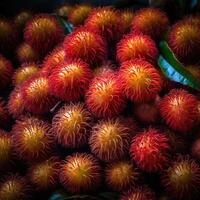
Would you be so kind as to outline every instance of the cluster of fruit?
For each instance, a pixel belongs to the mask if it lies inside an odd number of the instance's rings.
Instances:
[[[118,192],[120,200],[195,199],[200,193],[200,97],[198,91],[167,79],[157,65],[157,60],[159,55],[158,42],[165,38],[176,56],[198,80],[200,76],[200,70],[196,64],[200,59],[200,15],[189,16],[176,22],[172,27],[168,16],[162,11],[155,8],[147,8],[136,11],[117,10],[111,7],[93,8],[87,5],[79,5],[74,8],[68,6],[64,6],[58,9],[58,15],[67,16],[69,21],[76,27],[73,32],[65,36],[64,29],[54,15],[46,14],[33,14],[24,11],[15,17],[15,25],[6,19],[0,18],[0,87],[1,92],[0,109],[0,200],[21,200],[30,199],[36,193],[41,193],[61,187],[71,194],[97,192],[106,186],[106,190]],[[12,59],[7,59],[12,51],[16,52]],[[22,34],[22,30],[24,41],[18,44]]]

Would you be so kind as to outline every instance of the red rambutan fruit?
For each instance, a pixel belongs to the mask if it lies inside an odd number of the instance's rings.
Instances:
[[[126,127],[124,123],[120,121],[120,119],[110,119],[105,121],[101,121],[93,127],[91,135],[89,141],[91,152],[95,155],[100,159],[104,161],[116,161],[121,159],[128,154],[128,150],[130,145],[130,140],[131,136],[129,128]]]
[[[0,89],[4,89],[10,84],[14,70],[11,62],[2,55],[0,53]]]
[[[4,128],[8,128],[7,127],[10,123],[10,117],[6,106],[5,101],[0,98],[0,127]]]
[[[68,19],[69,21],[70,22],[75,26],[84,24],[85,21],[91,12],[92,11],[92,7],[90,5],[86,5],[82,4],[84,5],[76,5],[73,9],[69,15]]]
[[[33,14],[29,11],[24,11],[26,10],[19,12],[14,18],[14,22],[16,26],[19,30],[23,30],[23,29],[28,21],[32,18]]]
[[[35,164],[29,168],[28,172],[28,176],[30,180],[31,183],[35,186],[37,190],[41,191],[42,190],[49,190],[53,189],[57,186],[59,178],[60,163],[58,158],[56,157],[52,157],[48,159]]]
[[[36,114],[43,114],[49,112],[49,111],[56,103],[56,102],[55,98],[50,95],[49,88],[49,82],[48,77],[47,77],[43,75],[36,75],[25,81],[21,89],[22,93],[22,97],[24,102],[24,106],[26,111]]]
[[[145,130],[141,133],[133,137],[132,142],[130,149],[130,153],[132,160],[136,162],[137,166],[142,170],[146,172],[151,172],[155,173],[156,172],[160,172],[168,165],[169,159],[169,150],[170,152],[169,138],[164,134],[158,130],[153,128],[149,128],[148,130]]]
[[[134,12],[131,10],[124,10],[126,11],[122,11],[121,16],[124,28],[125,33],[129,32],[131,28],[131,24],[134,16]]]
[[[154,191],[153,191],[149,188],[147,186],[143,186],[141,187],[136,187],[123,194],[120,198],[120,200],[156,200],[156,197]]]
[[[32,162],[34,158],[34,161],[40,160],[41,158],[45,158],[50,155],[52,148],[53,150],[53,138],[50,132],[50,125],[45,122],[36,118],[32,117],[25,117],[16,121],[16,123],[13,127],[12,131],[13,135],[13,140],[15,141],[14,146],[15,150],[21,159]]]
[[[143,59],[152,63],[155,63],[157,59],[158,55],[158,50],[154,41],[148,36],[140,34],[132,34],[134,33],[127,35],[118,43],[117,48],[117,60],[120,62],[122,62],[137,58],[139,58]]]
[[[160,113],[162,117],[168,126],[173,129],[180,132],[186,132],[190,130],[195,124],[197,120],[198,116],[198,103],[197,99],[194,95],[190,94],[186,91],[181,89],[173,89],[161,99],[160,104]]]
[[[114,163],[108,165],[105,172],[106,174],[106,182],[109,187],[110,188],[116,191],[124,191],[129,189],[139,181],[140,175],[136,168],[130,163],[127,161],[122,161]]]
[[[102,171],[100,166],[98,162],[92,155],[83,153],[77,153],[70,156],[69,155],[63,163],[60,172],[60,181],[64,188],[70,192],[75,193],[85,192],[92,191],[99,187],[101,183],[101,176]]]
[[[93,79],[86,94],[86,104],[88,108],[91,112],[93,114],[97,117],[100,118],[110,118],[116,116],[121,113],[124,109],[126,104],[124,99],[123,96],[121,88],[116,75],[115,73],[105,73],[101,76],[98,76]]]
[[[52,70],[52,72],[50,76],[49,77],[49,90],[51,94],[65,101],[75,101],[80,100],[80,98],[84,96],[85,93],[89,86],[89,84],[93,76],[92,72],[88,65],[89,64],[87,64],[80,60],[74,60],[72,61],[66,61],[60,64]]]
[[[40,14],[35,16],[27,23],[27,24],[24,31],[24,38],[26,42],[32,46],[32,47],[40,52],[44,53],[44,54],[52,50],[54,46],[63,41],[64,35],[64,31],[63,29],[57,20],[53,16],[46,14]]]
[[[166,14],[162,11],[156,8],[145,8],[136,12],[132,22],[132,31],[136,33],[141,33],[147,35],[156,40],[162,39],[164,35],[167,31],[169,27],[169,20]]]
[[[35,74],[39,71],[39,68],[37,64],[33,63],[25,63],[21,65],[15,72],[13,76],[13,83],[15,86],[18,85],[22,84],[23,82]]]
[[[192,159],[188,156],[178,156],[178,158],[175,158],[175,160],[170,166],[163,176],[162,181],[166,191],[173,199],[182,200],[189,200],[193,199],[194,200],[198,199],[198,196],[200,192],[200,167],[196,162],[196,161]]]
[[[89,128],[90,128],[91,116],[90,114],[84,106],[83,104],[79,103],[75,104],[71,104],[67,106],[62,107],[54,117],[52,123],[52,132],[58,143],[65,147],[72,148],[78,148],[83,146],[87,144],[90,133]]]
[[[79,27],[81,28],[77,28],[74,32],[65,37],[64,43],[64,47],[65,53],[67,58],[74,59],[81,59],[86,62],[86,63],[91,64],[91,67],[95,67],[92,65],[100,64],[107,58],[107,47],[105,42],[101,36],[95,33],[90,31],[83,27]]]
[[[122,64],[120,68],[119,75],[119,80],[121,83],[122,90],[123,90],[127,98],[130,99],[135,102],[145,102],[150,101],[155,99],[157,94],[159,93],[162,87],[162,81],[160,75],[160,74],[155,67],[151,64],[143,60],[138,59],[134,59],[134,60],[127,61],[123,63]]]
[[[93,73],[95,77],[98,76],[104,76],[104,74],[111,73],[111,74],[114,73],[116,66],[109,61],[108,61],[104,63],[93,70]]]
[[[64,3],[66,4],[63,4],[56,9],[56,13],[60,16],[67,18],[68,18],[71,12],[73,11],[74,7],[71,5]]]
[[[198,138],[192,143],[191,150],[191,154],[196,160],[200,161],[200,138]]]

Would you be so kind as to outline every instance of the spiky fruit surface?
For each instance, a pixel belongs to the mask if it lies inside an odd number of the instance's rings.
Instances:
[[[4,128],[8,128],[7,127],[10,123],[10,117],[6,106],[5,101],[0,98],[0,127]]]
[[[23,85],[21,89],[22,91],[22,97],[24,102],[24,106],[27,111],[36,114],[43,114],[49,112],[50,109],[55,105],[56,101],[50,94],[49,91],[49,81],[47,77],[43,75],[40,75],[32,77],[26,81]]]
[[[173,51],[180,60],[184,62],[191,62],[193,63],[199,60],[200,52],[199,54],[200,48],[200,26],[197,26],[193,23],[192,23],[185,21],[180,21],[173,25],[172,27],[168,37],[168,41],[169,45]]]
[[[84,192],[93,191],[100,186],[101,182],[101,168],[98,162],[92,155],[83,153],[76,153],[71,156],[67,157],[65,161],[64,161],[60,171],[60,180],[62,184],[69,192],[76,193]]]
[[[0,185],[0,200],[26,200],[30,199],[28,197],[29,186],[28,186],[26,181],[25,178],[18,175],[10,175],[3,180]]]
[[[169,150],[170,152],[169,138],[164,134],[158,130],[153,128],[149,128],[148,130],[144,130],[142,133],[138,134],[132,139],[132,143],[130,149],[130,153],[132,160],[134,160],[139,168],[144,171],[147,172],[153,172],[153,173],[162,171],[167,165],[169,161]]]
[[[73,6],[72,6],[68,4],[64,4],[58,7],[56,12],[58,15],[67,18],[65,17],[69,18],[68,17],[73,10]]]
[[[36,118],[32,117],[25,117],[16,121],[16,123],[13,127],[12,131],[13,135],[13,139],[15,142],[14,144],[15,150],[20,158],[25,160],[28,161],[35,161],[48,156],[51,152],[53,145],[53,138],[50,133],[49,129],[50,129],[49,125],[45,122]]]
[[[51,94],[65,101],[76,101],[80,100],[80,98],[84,96],[85,93],[89,86],[89,84],[93,76],[91,69],[90,70],[89,65],[84,62],[80,60],[74,60],[72,61],[66,61],[60,64],[55,68],[53,69],[51,74],[49,78],[49,89]]]
[[[191,149],[191,153],[193,157],[199,161],[200,161],[200,138],[196,139],[192,144]]]
[[[25,63],[21,65],[15,72],[13,76],[13,83],[15,86],[18,85],[22,84],[24,81],[28,79],[32,76],[36,74],[39,70],[39,66],[35,63]]]
[[[186,66],[185,69],[190,72],[193,76],[200,80],[200,67],[198,66],[192,65],[188,65],[190,66]]]
[[[28,21],[32,18],[33,14],[29,11],[24,11],[26,10],[22,11],[15,16],[14,19],[14,23],[16,24],[17,28],[22,29],[19,31],[23,30],[23,29]]]
[[[146,102],[155,99],[157,94],[159,93],[162,87],[162,81],[159,73],[152,64],[149,63],[143,60],[138,59],[134,59],[134,60],[127,61],[123,63],[122,64],[120,68],[119,75],[119,79],[121,82],[121,86],[127,98],[135,102]]]
[[[92,133],[90,137],[89,142],[92,153],[93,153],[100,159],[104,161],[116,161],[121,159],[125,156],[127,155],[129,146],[130,146],[130,134],[129,129],[125,126],[123,122],[122,121],[121,123],[119,119],[113,119],[111,120],[101,121],[93,127]]]
[[[162,117],[165,121],[167,125],[171,127],[171,128],[180,132],[186,132],[190,130],[195,124],[196,121],[198,117],[198,102],[195,96],[182,89],[173,89],[160,101],[160,113]]]
[[[32,48],[33,47],[28,44],[29,43],[24,42],[22,43],[18,46],[18,47],[16,51],[16,56],[19,62],[23,63],[26,62],[35,62],[40,60],[40,57],[38,51]]]
[[[9,86],[10,82],[11,82],[11,78],[13,74],[14,70],[11,62],[2,55],[0,53],[0,89],[4,89]]]
[[[72,104],[62,107],[54,117],[52,123],[52,131],[58,143],[65,147],[72,148],[77,148],[83,146],[87,144],[90,133],[89,128],[90,128],[91,116],[90,114],[84,106],[83,104],[79,103],[75,104]]]
[[[138,182],[140,174],[139,174],[137,170],[132,164],[127,161],[121,161],[119,162],[113,163],[108,165],[105,172],[106,174],[106,182],[109,187],[110,188],[116,191],[125,191],[129,189]]]
[[[86,28],[87,28],[93,31],[97,32],[102,36],[110,43],[117,41],[121,38],[124,31],[123,28],[123,22],[122,22],[120,14],[114,9],[109,7],[103,7],[105,8],[100,8],[94,9],[87,19],[85,24]]]
[[[132,31],[136,33],[141,33],[147,35],[156,40],[158,40],[162,38],[167,31],[169,27],[169,20],[166,14],[162,11],[158,9],[154,8],[144,8],[146,9],[142,9],[136,12],[132,22]]]
[[[165,174],[162,181],[165,188],[167,192],[173,199],[182,200],[191,200],[191,199],[195,200],[199,194],[200,190],[200,166],[192,159],[188,156],[180,156],[177,158],[175,158],[175,160],[169,168],[165,173]]]
[[[101,36],[93,32],[88,30],[87,28],[81,27],[79,28],[78,28],[73,32],[67,36],[65,37],[64,44],[65,53],[67,58],[74,59],[79,59],[79,58],[86,62],[86,63],[91,64],[91,67],[96,64],[102,63],[107,57],[107,47],[105,42]]]
[[[136,187],[125,193],[120,197],[120,200],[156,200],[156,198],[155,194],[151,189],[146,186],[141,186],[143,187]]]
[[[155,63],[157,59],[158,55],[158,51],[155,42],[148,36],[140,34],[132,34],[134,33],[127,35],[118,43],[117,48],[117,60],[120,62],[122,62],[137,58],[139,58],[143,59],[152,63]]]
[[[64,33],[63,29],[59,23],[53,16],[46,14],[39,14],[41,15],[37,15],[30,20],[27,24],[24,31],[24,38],[26,42],[36,49],[41,52],[46,53],[51,50],[56,45],[62,41],[64,37]]]
[[[122,91],[116,75],[117,74],[108,72],[94,78],[90,85],[88,90],[86,94],[86,104],[88,108],[96,117],[101,118],[108,118],[116,116],[121,113],[124,109],[125,105],[125,101],[123,97]]]
[[[68,20],[69,18],[69,22],[71,22],[74,26],[75,24],[75,26],[84,24],[84,22],[87,18],[91,12],[92,11],[92,7],[89,5],[78,5],[74,8],[73,8],[72,12],[70,14]]]
[[[95,77],[98,76],[104,76],[104,74],[111,73],[111,74],[115,72],[114,71],[116,67],[115,65],[108,61],[104,63],[98,67],[93,70],[93,73]]]
[[[131,25],[134,15],[134,11],[132,10],[126,10],[121,13],[121,17],[123,24],[125,33],[130,31]]]
[[[59,177],[60,163],[58,158],[56,157],[52,157],[47,160],[37,163],[30,167],[28,171],[28,176],[30,180],[30,181],[39,191],[44,190],[49,190],[53,189],[57,186]]]

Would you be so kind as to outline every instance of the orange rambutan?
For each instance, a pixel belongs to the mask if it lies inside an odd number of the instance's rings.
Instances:
[[[61,5],[56,9],[56,13],[60,16],[67,18],[68,18],[71,12],[73,11],[74,7],[71,5],[66,3]]]
[[[131,28],[131,24],[134,16],[134,11],[132,10],[124,10],[126,11],[122,11],[121,16],[124,28],[125,33],[129,32]]]

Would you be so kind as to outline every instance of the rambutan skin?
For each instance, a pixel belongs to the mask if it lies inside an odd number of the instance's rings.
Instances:
[[[132,160],[136,162],[137,166],[142,170],[146,172],[154,172],[152,173],[160,172],[168,165],[169,159],[169,154],[170,150],[169,139],[166,135],[162,133],[158,130],[153,128],[148,128],[150,129],[145,130],[139,134],[133,137],[132,142],[130,149],[130,153]]]
[[[93,191],[99,187],[101,183],[101,179],[102,171],[100,166],[98,162],[92,155],[84,153],[77,153],[70,156],[69,155],[63,163],[60,172],[60,181],[61,183],[67,191],[74,193]]]
[[[121,18],[123,22],[124,30],[125,33],[129,32],[131,28],[131,24],[134,16],[134,11],[132,10],[127,10],[129,9],[125,10],[121,13]]]
[[[90,133],[91,115],[87,110],[84,105],[85,104],[78,103],[74,104],[66,105],[59,110],[57,114],[54,115],[52,122],[52,133],[53,133],[56,140],[56,141],[64,147],[71,148],[78,148],[83,146],[87,144]]]
[[[120,85],[120,82],[119,82],[116,74],[108,72],[109,73],[105,73],[101,76],[96,76],[92,81],[87,92],[86,93],[85,101],[88,108],[91,112],[94,115],[99,118],[110,118],[116,116],[121,113],[124,109],[126,104],[123,95]]]
[[[49,90],[51,94],[65,101],[76,101],[80,100],[81,97],[83,97],[85,93],[89,86],[89,84],[93,76],[92,71],[89,66],[89,65],[80,60],[75,60],[71,61],[66,61],[60,64],[55,68],[53,69],[51,74],[49,78]]]
[[[156,44],[148,35],[136,34],[132,33],[127,35],[117,44],[117,60],[121,63],[129,60],[138,58],[143,59],[152,63],[155,63],[158,57],[158,50],[156,46]]]
[[[131,136],[129,128],[125,126],[125,124],[119,119],[111,119],[102,121],[98,122],[92,129],[92,132],[89,141],[90,148],[92,153],[97,157],[102,160],[107,162],[116,161],[123,159],[128,153],[128,151],[130,144],[130,140]]]
[[[132,22],[132,32],[137,33],[142,33],[142,34],[150,36],[152,39],[157,40],[162,39],[164,35],[167,31],[169,27],[169,20],[166,14],[162,11],[156,8],[143,8],[145,9],[140,9],[140,10],[136,12]]]
[[[198,138],[192,143],[191,148],[191,154],[196,160],[200,161],[200,138]]]
[[[164,186],[166,191],[173,199],[182,200],[194,200],[198,199],[198,196],[200,192],[200,167],[196,162],[196,161],[192,159],[188,156],[184,156],[179,156],[175,158],[175,160],[164,174],[162,178],[162,182]]]
[[[179,89],[174,89],[164,96],[162,100],[161,98],[160,105],[160,112],[161,116],[168,126],[173,129],[180,132],[186,132],[190,130],[195,124],[197,120],[198,116],[198,106],[197,108],[198,103],[197,98],[193,95],[189,93],[185,90]]]
[[[84,27],[80,27],[76,29],[72,33],[65,37],[64,42],[64,47],[66,58],[75,59],[81,59],[92,66],[93,68],[93,65],[100,64],[107,58],[107,47],[106,43],[103,38],[99,35],[91,31]]]
[[[10,116],[8,112],[8,109],[7,109],[5,101],[0,98],[0,127],[3,128],[7,128],[10,123]]]
[[[132,59],[134,60],[127,61],[121,64],[119,72],[119,80],[121,83],[122,90],[123,90],[126,97],[131,100],[138,103],[141,102],[147,102],[155,99],[158,93],[161,91],[162,87],[162,81],[159,73],[155,67],[151,64],[150,63],[140,59]]]
[[[68,17],[73,10],[75,8],[69,4],[65,3],[66,4],[63,4],[57,8],[56,13],[60,16],[67,18],[68,18]]]

